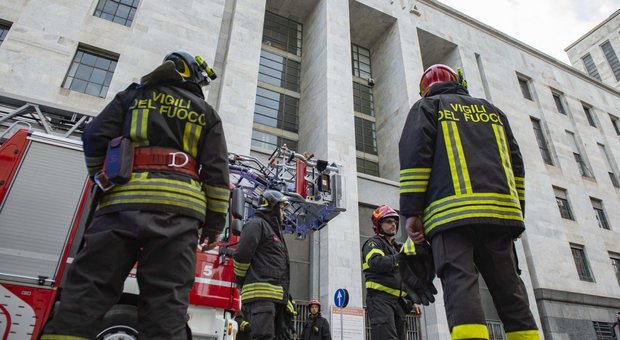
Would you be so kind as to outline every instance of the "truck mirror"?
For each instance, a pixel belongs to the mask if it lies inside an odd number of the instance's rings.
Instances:
[[[242,188],[236,188],[232,190],[232,199],[230,207],[230,212],[236,220],[243,220],[244,218],[245,202],[244,193]]]
[[[232,222],[231,230],[233,235],[238,236],[240,236],[241,232],[242,229],[244,224],[242,220],[238,219],[234,219]]]

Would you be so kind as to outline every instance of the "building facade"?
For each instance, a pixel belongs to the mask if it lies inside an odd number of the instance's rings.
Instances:
[[[489,99],[508,115],[526,162],[527,231],[516,242],[519,262],[532,309],[546,339],[602,339],[620,304],[620,132],[616,116],[620,118],[620,92],[616,89],[434,0],[241,0],[177,1],[101,0],[80,1],[56,0],[0,0],[0,117],[29,102],[58,115],[58,122],[96,115],[116,93],[152,70],[170,50],[186,50],[203,56],[220,76],[206,90],[207,100],[221,113],[230,152],[266,157],[278,145],[283,144],[345,166],[346,211],[330,222],[329,226],[301,241],[289,238],[294,298],[304,300],[317,295],[325,307],[333,303],[333,293],[339,288],[349,289],[351,307],[364,307],[360,247],[371,234],[370,212],[381,203],[398,207],[399,179],[398,141],[408,111],[419,98],[418,83],[423,70],[436,62],[463,68],[472,95]],[[424,310],[419,333],[426,339],[450,339],[440,291],[437,302]],[[491,329],[500,324],[485,285],[480,286]],[[504,339],[501,331],[492,338]]]

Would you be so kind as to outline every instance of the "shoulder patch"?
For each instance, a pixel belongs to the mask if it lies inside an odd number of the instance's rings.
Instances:
[[[377,242],[371,241],[370,240],[369,245],[371,248],[376,248],[379,246],[375,243]]]

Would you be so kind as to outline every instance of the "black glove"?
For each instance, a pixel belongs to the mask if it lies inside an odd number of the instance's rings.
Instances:
[[[212,248],[213,248],[214,244],[218,239],[220,233],[209,229],[205,223],[202,227],[199,240],[199,245],[201,245],[202,246],[205,242],[206,239],[208,242],[206,247],[203,247],[203,250],[208,250]]]
[[[408,314],[413,310],[414,304],[411,298],[409,297],[402,297],[400,298],[399,299],[399,303],[405,314]]]
[[[404,290],[409,294],[414,303],[419,304],[428,305],[435,301],[434,295],[438,293],[432,282],[435,276],[434,265],[431,250],[427,243],[416,245],[416,255],[403,256],[399,256],[400,267]]]

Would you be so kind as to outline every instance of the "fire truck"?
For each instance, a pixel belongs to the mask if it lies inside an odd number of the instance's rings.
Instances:
[[[59,300],[67,271],[80,247],[82,238],[91,209],[94,185],[87,176],[79,133],[90,117],[78,114],[66,115],[40,105],[26,103],[9,111],[0,112],[0,340],[37,339]],[[291,203],[284,222],[284,231],[302,239],[310,232],[325,227],[329,221],[345,210],[344,192],[341,165],[315,160],[311,154],[300,154],[283,146],[278,148],[265,160],[243,155],[229,154],[230,177],[232,190],[228,223],[215,249],[203,252],[198,246],[194,285],[190,294],[189,323],[194,339],[234,339],[238,327],[233,318],[240,308],[239,294],[234,284],[232,255],[244,222],[252,216],[262,192],[267,189],[279,190],[287,195]],[[137,306],[139,291],[134,270],[126,279],[124,291],[117,304],[105,315],[98,339],[137,339]]]

